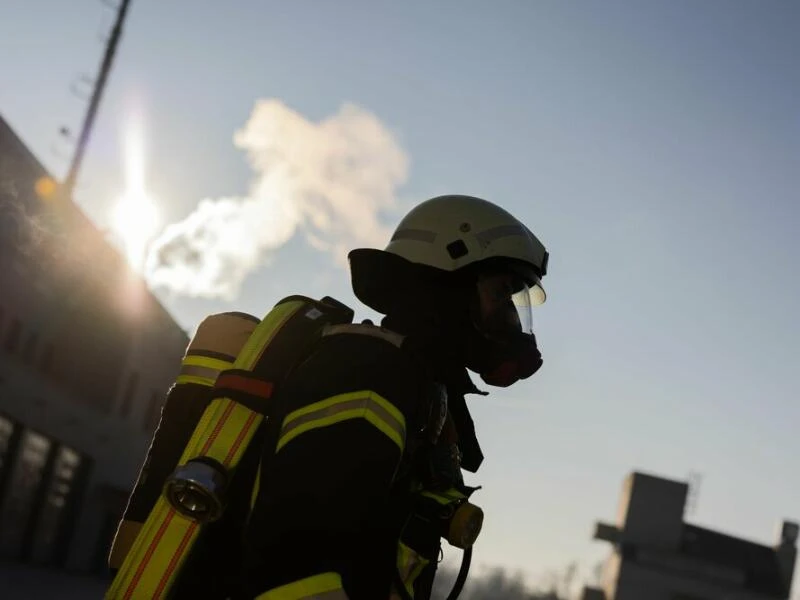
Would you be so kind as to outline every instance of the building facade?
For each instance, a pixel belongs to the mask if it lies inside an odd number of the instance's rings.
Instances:
[[[72,202],[57,198],[47,173],[4,120],[0,119],[0,560],[22,561],[86,571],[103,571],[110,542],[154,430],[166,392],[176,376],[188,338],[103,235]]]
[[[612,552],[605,566],[602,588],[586,589],[583,600],[785,600],[789,598],[797,551],[798,524],[787,521],[781,523],[778,536],[773,546],[762,545],[684,522],[684,513],[689,487],[687,483],[669,480],[635,472],[625,480],[616,524],[598,523],[594,538],[612,544]]]

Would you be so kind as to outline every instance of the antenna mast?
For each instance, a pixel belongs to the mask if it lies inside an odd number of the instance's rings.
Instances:
[[[130,0],[121,0],[114,25],[107,43],[95,85],[93,89],[89,104],[71,163],[62,185],[62,194],[64,199],[71,199],[86,150],[91,132],[97,113],[102,95],[106,85],[118,44],[120,40],[125,19],[127,15]]]

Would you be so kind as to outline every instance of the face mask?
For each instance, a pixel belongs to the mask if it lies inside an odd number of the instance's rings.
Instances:
[[[495,387],[507,387],[520,380],[530,377],[542,366],[543,362],[533,334],[522,334],[512,342],[501,345],[497,344],[484,345],[485,350],[482,362],[482,369],[478,372],[484,382]]]
[[[499,387],[506,387],[521,379],[530,378],[541,366],[543,362],[532,331],[532,306],[538,303],[538,285],[531,289],[521,277],[506,272],[477,278],[476,292],[470,311],[473,328],[469,342],[467,367],[479,374],[485,383]]]

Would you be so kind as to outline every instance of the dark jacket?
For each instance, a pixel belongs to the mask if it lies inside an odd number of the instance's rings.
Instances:
[[[397,566],[398,540],[408,515],[413,489],[420,479],[418,456],[441,405],[441,387],[434,382],[435,376],[424,353],[409,351],[403,337],[375,327],[358,326],[362,331],[337,333],[323,337],[313,353],[290,374],[278,399],[280,411],[267,427],[259,484],[245,536],[245,553],[242,579],[245,597],[253,598],[270,589],[323,573],[337,573],[350,600],[375,600],[389,597]]]

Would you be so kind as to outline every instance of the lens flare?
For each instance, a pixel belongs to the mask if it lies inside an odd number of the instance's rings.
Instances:
[[[125,137],[125,177],[126,189],[113,208],[112,225],[114,232],[122,244],[127,259],[133,268],[139,272],[143,269],[147,248],[157,232],[159,224],[159,215],[155,199],[146,191],[145,152],[141,126],[133,120],[129,125]]]

